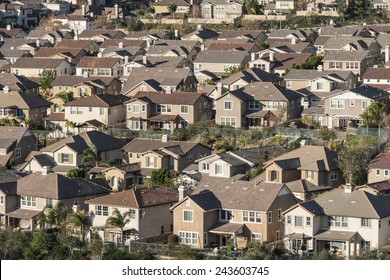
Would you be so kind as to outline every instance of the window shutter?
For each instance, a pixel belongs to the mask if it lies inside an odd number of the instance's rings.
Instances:
[[[276,182],[279,182],[279,171],[276,171]]]
[[[157,157],[154,157],[154,166],[156,169],[157,165]]]
[[[69,163],[72,164],[73,164],[73,154],[69,154]]]
[[[64,162],[62,160],[62,153],[59,153],[58,156],[58,162],[60,163]]]
[[[148,167],[149,167],[149,157],[145,157],[145,166]]]

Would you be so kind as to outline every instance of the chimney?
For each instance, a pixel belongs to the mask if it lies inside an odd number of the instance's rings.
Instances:
[[[12,27],[9,23],[6,27],[6,28],[9,32],[12,28]]]
[[[3,93],[8,93],[9,91],[9,87],[8,86],[4,86],[3,89]]]
[[[251,61],[254,61],[256,58],[256,53],[251,53]]]
[[[92,12],[90,12],[90,17],[93,18],[94,18],[94,13]]]
[[[386,45],[388,46],[385,46],[385,63],[389,62],[390,60],[390,45]]]
[[[124,45],[123,46],[123,42],[119,42],[118,47],[120,48],[118,49],[123,49]]]
[[[147,49],[149,49],[151,45],[151,43],[149,39],[147,39]]]
[[[186,186],[180,186],[178,187],[179,197],[179,201],[183,200],[187,195],[188,187]]]
[[[296,37],[293,37],[291,40],[291,44],[297,44],[298,40]]]
[[[81,7],[81,13],[83,16],[86,15],[86,5],[83,4]]]
[[[203,51],[205,50],[205,45],[203,43],[200,45],[201,51]]]
[[[78,205],[73,205],[72,208],[73,212],[76,213],[79,211],[80,211],[80,206]]]
[[[303,147],[309,144],[309,140],[307,139],[302,139],[300,142],[300,146]]]
[[[50,171],[50,167],[48,166],[43,166],[42,169],[42,175],[47,176]]]
[[[162,137],[162,143],[166,143],[169,142],[169,135],[167,134],[163,134]]]
[[[167,86],[166,88],[165,86],[165,93],[167,94],[171,94],[172,93],[172,89],[171,86]]]
[[[344,192],[347,193],[352,193],[354,190],[354,185],[353,187],[350,183],[346,183],[344,186]]]
[[[175,38],[173,39],[177,39],[175,40],[179,39],[179,31],[180,30],[176,29],[174,31],[174,36]]]
[[[202,29],[202,25],[200,23],[199,25],[198,23],[197,28],[198,31]]]
[[[318,65],[317,70],[320,72],[324,71],[323,70],[323,65]]]
[[[119,17],[119,8],[118,4],[115,4],[114,7],[114,13],[115,19]]]
[[[222,94],[222,88],[223,86],[221,82],[218,82],[217,85],[217,94],[219,98]]]
[[[142,57],[142,61],[145,66],[147,63],[147,56],[145,55],[143,56]]]
[[[102,53],[98,53],[97,56],[98,58],[102,58]]]
[[[36,41],[36,46],[39,47],[40,47],[40,40],[38,38]]]
[[[274,53],[270,52],[269,55],[269,60],[272,62],[274,62]]]
[[[129,56],[125,56],[124,59],[125,64],[128,64],[129,62]]]

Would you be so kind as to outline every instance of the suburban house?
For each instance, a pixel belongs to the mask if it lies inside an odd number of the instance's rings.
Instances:
[[[75,37],[75,39],[65,39],[61,41],[57,46],[56,44],[56,48],[65,49],[82,49],[86,51],[87,53],[92,54],[97,53],[99,50],[99,46],[96,41],[90,40],[79,40],[79,39]]]
[[[270,182],[285,183],[286,185],[296,197],[302,200],[308,200],[314,195],[338,186],[343,182],[340,170],[337,165],[337,153],[325,147],[321,146],[306,145],[297,149],[274,158],[264,164],[265,170],[265,182]]]
[[[75,64],[79,62],[81,57],[87,56],[88,54],[84,49],[78,48],[62,48],[54,47],[52,48],[41,48],[34,54],[34,58],[51,58],[64,59],[70,63]]]
[[[38,94],[39,92],[39,84],[31,80],[30,80],[23,76],[18,76],[11,73],[8,73],[0,72],[0,94],[3,93],[9,92],[11,91],[26,94]]]
[[[364,74],[362,78],[363,78],[363,84],[378,88],[380,89],[389,91],[390,89],[390,68],[383,68],[375,67],[375,66],[372,68],[368,68]]]
[[[368,192],[364,189],[355,189],[350,185],[344,185],[344,186],[321,195],[311,200],[300,203],[283,212],[285,228],[285,237],[284,242],[287,249],[296,254],[301,254],[311,252],[315,253],[324,250],[330,251],[339,256],[349,257],[359,255],[366,250],[379,249],[390,244],[390,228],[389,224],[390,216],[390,196],[378,195]]]
[[[125,122],[126,115],[125,108],[123,104],[131,98],[122,95],[102,94],[94,95],[86,97],[68,102],[63,105],[65,109],[65,118],[69,121],[73,122],[77,124],[82,124],[87,121],[92,120],[96,120],[103,124],[107,125],[114,125],[120,123]]]
[[[80,178],[71,179],[56,173],[52,173],[44,169],[45,171],[33,173],[21,178],[17,182],[17,194],[19,198],[16,209],[6,214],[7,218],[7,226],[15,227],[19,227],[25,230],[35,230],[38,226],[38,215],[44,210],[46,206],[54,206],[60,202],[67,207],[72,207],[75,211],[83,209],[87,210],[88,208],[84,201],[97,197],[108,194],[110,190],[93,182]]]
[[[5,225],[7,221],[7,214],[15,209],[18,205],[19,199],[16,193],[16,187],[17,181],[21,176],[13,171],[9,170],[0,171],[0,224]]]
[[[184,141],[175,141],[169,140],[168,135],[164,135],[161,140],[156,140],[135,138],[122,148],[126,155],[124,161],[127,163],[140,163],[141,167],[141,174],[147,177],[151,176],[152,171],[161,169],[162,168],[166,168],[175,173],[180,173],[185,168],[191,164],[195,163],[195,161],[211,154],[212,149],[199,143]]]
[[[65,34],[65,33],[59,31],[39,30],[35,29],[30,31],[25,38],[27,39],[34,40],[46,40],[50,42],[51,44],[55,45],[61,41],[64,38]]]
[[[214,39],[216,39],[219,35],[219,33],[215,31],[211,30],[213,29],[204,28],[200,25],[198,25],[196,30],[187,34],[183,36],[181,36],[181,40],[184,41],[198,41],[201,43],[205,42],[205,40]]]
[[[212,117],[212,107],[211,100],[201,93],[191,92],[175,92],[171,93],[159,92],[144,92],[140,91],[130,100],[126,102],[127,111],[126,111],[127,127],[132,130],[147,130],[151,127],[168,130],[172,131],[177,128],[184,128],[193,123],[210,120]]]
[[[367,50],[363,51],[351,51],[342,50],[338,51],[331,51],[326,54],[323,59],[323,69],[326,70],[351,71],[355,74],[361,79],[368,67],[371,67],[377,63],[376,59],[374,55],[371,51]]]
[[[156,56],[136,55],[130,62],[126,57],[123,66],[122,64],[123,70],[123,76],[128,77],[135,68],[166,68],[164,69],[171,68],[193,68],[192,63],[186,58],[182,56]]]
[[[119,78],[122,74],[122,70],[121,66],[123,62],[120,58],[96,57],[82,57],[76,65],[76,75],[81,76],[102,76],[115,77]]]
[[[362,51],[369,50],[375,53],[380,53],[381,48],[375,38],[354,37],[338,36],[333,36],[328,39],[324,45],[323,49],[325,56],[329,52],[342,50],[347,51]]]
[[[140,172],[141,170],[140,163],[133,163],[127,164],[118,165],[107,168],[102,171],[102,174],[104,174],[105,178],[109,183],[109,184],[115,191],[120,190],[124,190],[128,189],[136,184],[141,184],[143,177]]]
[[[54,25],[58,26],[59,28],[63,28],[67,30],[72,30],[77,34],[81,33],[82,31],[91,29],[92,25],[92,18],[89,16],[70,14],[62,14],[64,15],[60,15],[52,16],[51,19]]]
[[[47,111],[50,107],[51,103],[39,95],[35,94],[29,94],[21,93],[14,91],[5,92],[3,87],[3,93],[0,94],[0,119],[12,119],[21,124],[25,120],[31,120],[31,124],[42,125],[44,119],[47,115]]]
[[[284,184],[259,182],[254,179],[250,181],[233,181],[229,179],[216,179],[210,177],[201,181],[191,195],[187,195],[185,187],[179,188],[179,202],[172,206],[173,215],[174,233],[180,237],[180,243],[197,248],[201,248],[225,246],[232,241],[237,249],[245,248],[249,241],[261,243],[265,241],[272,242],[282,240],[284,228],[282,220],[282,212],[296,204],[297,200]]]
[[[90,148],[93,144],[95,146],[98,152],[102,163],[122,162],[122,149],[125,145],[125,141],[119,139],[104,133],[97,131],[88,131],[62,139],[41,149],[40,152],[49,156],[55,161],[56,165],[52,170],[57,173],[66,174],[69,170],[84,167],[83,158],[83,151]],[[22,171],[31,172],[39,171],[34,168],[35,162],[31,160],[31,164],[24,167]]]
[[[27,51],[31,54],[34,55],[37,50],[41,47],[52,47],[53,45],[47,40],[35,40],[27,39],[15,38],[11,38],[13,39],[8,39],[4,40],[1,44],[1,51],[15,51],[13,52],[22,51]]]
[[[234,19],[241,16],[243,13],[243,5],[241,2],[233,0],[206,0],[201,3],[202,18],[215,19]]]
[[[299,41],[300,40],[294,37],[290,40],[276,40],[271,42],[270,46],[270,50],[271,50],[278,53],[308,53],[314,55],[315,55],[317,50],[316,49],[312,43]]]
[[[385,152],[380,154],[371,161],[368,166],[368,174],[367,183],[369,184],[373,183],[386,181],[387,182],[390,178],[390,153]]]
[[[190,61],[193,61],[200,50],[200,42],[196,41],[192,41],[170,40],[166,40],[162,41],[158,41],[154,44],[151,45],[146,48],[146,54],[147,58],[159,56],[157,57],[183,57]]]
[[[244,30],[241,29],[237,30],[225,30],[221,32],[217,39],[220,40],[226,40],[224,41],[230,40],[228,41],[234,40],[238,40],[250,42],[258,42],[256,41],[262,42],[266,40],[267,36],[264,31],[260,30]]]
[[[350,123],[357,125],[361,119],[361,115],[370,104],[375,101],[387,103],[389,98],[389,93],[380,89],[370,86],[364,85],[359,87],[341,92],[325,98],[325,113],[327,117],[327,124],[329,128],[343,128],[348,127]]]
[[[155,13],[158,14],[170,14],[170,12],[168,6],[173,2],[176,6],[176,10],[173,14],[183,17],[184,14],[189,14],[191,6],[192,5],[188,2],[184,0],[161,0],[154,3],[153,2],[153,6],[155,9]]]
[[[0,166],[5,167],[9,164],[17,165],[24,162],[24,161],[30,152],[36,150],[36,139],[28,128],[24,127],[8,126],[0,126]]]
[[[270,82],[254,82],[239,89],[223,94],[216,99],[216,124],[230,126],[237,128],[272,126],[279,122],[300,117],[301,110],[301,103],[302,95],[296,92]]]
[[[23,29],[19,28],[15,28],[10,25],[7,25],[6,28],[0,28],[0,33],[3,37],[16,38],[25,38],[26,34],[26,33]]]
[[[24,173],[24,174],[28,174],[38,172],[42,172],[47,169],[51,170],[55,167],[56,163],[55,161],[50,155],[41,153],[40,151],[33,151],[31,152],[30,152],[25,160],[25,162],[18,166],[18,170]]]
[[[155,92],[163,90],[168,93],[178,91],[179,88],[194,89],[196,88],[197,81],[191,69],[187,68],[178,68],[174,69],[168,68],[134,68],[131,72],[129,76],[124,84],[122,89],[121,94],[131,97],[135,95],[139,91],[149,92],[153,91]]]
[[[267,42],[270,44],[276,41],[289,40],[293,39],[294,38],[298,41],[310,41],[311,39],[312,33],[308,33],[308,31],[307,30],[299,29],[292,30],[288,29],[272,29],[267,38]]]
[[[212,51],[201,51],[197,56],[193,62],[194,66],[194,72],[195,74],[202,71],[209,71],[217,75],[221,75],[227,72],[234,67],[238,67],[247,65],[251,57],[249,53],[244,51],[224,51],[214,50]]]
[[[20,58],[23,57],[33,57],[29,51],[25,50],[14,50],[0,49],[0,58],[6,61],[10,64],[12,64]]]
[[[157,237],[173,231],[173,216],[170,210],[171,206],[178,201],[178,193],[177,189],[165,187],[156,187],[154,188],[134,188],[118,193],[114,193],[87,201],[92,220],[92,231],[98,233],[102,240],[112,242],[125,242],[131,240],[149,238],[159,238]],[[130,220],[125,226],[123,230],[123,236],[120,228],[116,228],[112,226],[106,225],[107,218],[111,216],[115,208],[123,215],[127,213]]]
[[[117,47],[123,49],[123,48],[132,47],[137,47],[143,49],[147,46],[147,42],[144,40],[135,40],[117,39],[108,39],[110,40],[106,40],[99,45],[99,52],[103,53],[107,48],[113,47]]]
[[[88,30],[84,30],[80,33],[78,34],[78,38],[81,40],[92,40],[96,42],[103,42],[107,40],[118,39],[123,39],[126,35],[125,33],[120,30],[116,30],[98,29],[90,29]]]
[[[71,75],[73,72],[73,67],[69,62],[64,59],[44,58],[46,59],[38,58],[25,58],[21,57],[11,67],[11,72],[16,75],[19,75],[29,77],[39,78],[43,70],[51,70],[56,72],[57,76],[67,75]]]

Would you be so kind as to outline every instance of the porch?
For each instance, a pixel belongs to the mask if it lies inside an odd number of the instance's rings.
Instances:
[[[247,238],[243,234],[243,230],[244,224],[233,223],[229,223],[217,222],[210,228],[206,234],[205,239],[206,243],[211,247],[223,247],[228,246],[229,242],[233,242],[234,249],[236,250],[245,248],[247,244]]]
[[[262,111],[248,112],[244,113],[246,120],[246,125],[248,128],[263,127],[269,127],[274,126],[275,122],[275,115],[270,111],[264,110],[260,110]]]
[[[19,208],[11,212],[6,215],[6,226],[9,226],[13,228],[17,228],[18,227],[23,230],[30,231],[34,230],[37,226],[37,216],[42,212],[40,211],[31,210],[27,209],[23,209]]]
[[[324,231],[319,231],[314,237],[316,240],[316,247],[317,251],[326,250],[336,255],[348,258],[353,255],[357,255],[360,248],[359,244],[357,242],[357,232],[341,231],[328,230]]]

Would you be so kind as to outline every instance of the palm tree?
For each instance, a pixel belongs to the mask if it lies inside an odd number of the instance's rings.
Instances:
[[[83,151],[83,155],[82,162],[85,166],[93,167],[91,166],[98,166],[100,161],[101,161],[100,153],[95,145],[91,145],[90,148],[87,149]]]
[[[171,15],[172,13],[172,17],[175,18],[175,13],[177,9],[177,5],[173,2],[171,2],[168,6],[168,10]]]
[[[114,209],[111,216],[106,220],[105,226],[112,226],[120,229],[121,235],[121,244],[123,241],[123,230],[126,225],[130,222],[130,211],[128,211],[122,214],[117,208],[114,208]]]
[[[31,118],[27,118],[23,120],[23,123],[27,126],[25,127],[30,127],[30,126],[32,123],[32,119]]]
[[[74,134],[74,130],[76,126],[76,123],[71,121],[69,121],[67,120],[65,124],[65,126],[68,130],[67,131],[69,134],[69,129],[73,129],[72,130]]]
[[[85,210],[84,210],[73,213],[72,212],[69,216],[69,222],[73,227],[78,228],[80,229],[80,233],[83,244],[85,242],[85,238],[91,224],[90,218],[88,214]]]

